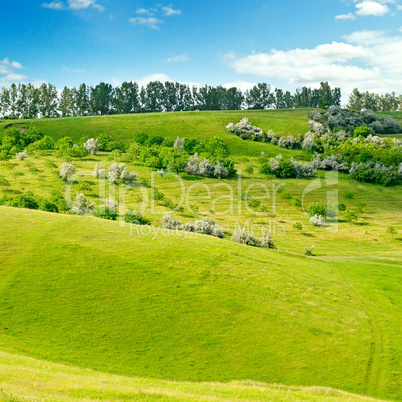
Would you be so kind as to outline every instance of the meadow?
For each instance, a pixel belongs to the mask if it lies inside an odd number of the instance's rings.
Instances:
[[[307,161],[309,156],[306,151],[280,148],[272,144],[245,141],[225,131],[226,125],[246,117],[265,131],[272,129],[281,135],[304,133],[308,130],[308,109],[280,111],[199,112],[69,118],[0,122],[0,129],[16,123],[23,127],[31,124],[56,140],[67,135],[74,139],[106,133],[116,140],[131,141],[136,133],[173,138],[200,138],[221,137],[228,143],[238,174],[222,180],[166,173],[163,177],[137,161],[125,162],[129,170],[139,174],[138,180],[129,187],[106,187],[106,194],[115,192],[129,209],[138,210],[152,222],[149,227],[85,216],[44,212],[0,206],[0,348],[4,362],[0,367],[0,387],[18,398],[52,398],[57,391],[59,400],[93,399],[98,400],[212,400],[288,400],[360,400],[355,396],[320,386],[383,399],[401,399],[401,319],[402,188],[360,183],[341,173],[334,176],[322,171],[313,179],[279,179],[260,174],[258,158],[262,152],[270,156],[282,155]],[[78,173],[67,186],[59,177],[60,160],[54,150],[37,157],[0,163],[0,196],[30,193],[47,198],[53,194],[82,192],[97,206],[99,202],[99,182],[91,174],[98,161],[110,165],[113,161],[107,151],[73,160]],[[312,226],[304,210],[312,203],[326,200],[329,193],[359,215],[354,223],[341,218],[323,227]],[[225,240],[186,232],[161,230],[160,221],[166,212],[183,222],[210,216],[229,234]],[[264,229],[272,232],[277,250],[259,249],[229,241],[236,225],[245,226],[260,236]],[[154,198],[157,191],[176,204],[185,199],[182,210],[175,212]],[[48,369],[56,373],[60,390],[52,379],[40,379]],[[314,257],[305,256],[305,248],[315,245]],[[12,369],[24,385],[10,379]],[[79,386],[71,387],[70,375]],[[247,199],[259,200],[252,207]],[[293,227],[299,221],[303,229]],[[397,234],[388,232],[391,225]],[[39,382],[47,385],[33,388]]]

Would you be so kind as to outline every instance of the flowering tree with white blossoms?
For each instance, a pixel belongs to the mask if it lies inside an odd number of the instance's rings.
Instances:
[[[74,164],[66,162],[63,162],[60,168],[60,178],[61,176],[62,180],[67,181],[70,177],[74,175],[76,171],[75,168]]]
[[[79,215],[83,215],[88,213],[92,211],[94,206],[94,203],[89,201],[85,196],[85,195],[81,193],[76,196],[75,202],[73,202],[72,211],[73,212]]]
[[[126,168],[124,163],[118,164],[117,163],[113,163],[109,168],[109,170],[107,176],[110,184],[114,184],[119,180],[127,184],[132,182],[136,180],[139,174],[135,173],[130,173],[127,168]]]
[[[93,176],[97,178],[104,177],[106,173],[104,166],[102,162],[98,163],[96,163],[93,173]]]
[[[272,237],[271,232],[263,232],[263,238],[261,239],[255,238],[253,233],[249,233],[244,229],[238,227],[233,233],[231,240],[238,243],[247,245],[255,247],[268,248],[274,249],[276,248]]]
[[[315,141],[315,137],[314,133],[310,132],[307,132],[304,138],[302,145],[302,149],[307,151],[311,151],[317,145]]]
[[[117,212],[118,205],[119,205],[117,201],[114,200],[112,196],[109,196],[109,198],[105,200],[105,206],[108,210],[109,214],[116,214]]]
[[[208,160],[210,159],[204,158],[200,163],[199,157],[196,152],[189,160],[184,170],[187,174],[194,175],[198,175],[208,177],[215,177],[220,178],[228,176],[228,171],[219,160],[215,165]]]
[[[23,151],[16,154],[16,159],[21,160],[21,161],[29,157],[28,156],[28,155],[26,151]]]
[[[83,145],[85,147],[90,154],[95,154],[99,149],[98,140],[93,138],[89,138]]]
[[[179,149],[184,150],[184,145],[185,139],[180,139],[180,137],[177,137],[174,143],[174,148],[178,148]]]
[[[311,129],[311,131],[315,133],[319,137],[324,134],[327,130],[325,129],[324,125],[314,120],[310,120],[309,123],[308,123]]]
[[[230,123],[226,126],[227,131],[235,134],[239,136],[244,139],[255,139],[261,141],[267,141],[266,135],[261,128],[252,125],[247,118],[243,118],[240,122],[236,124]]]
[[[324,220],[322,216],[316,214],[310,218],[310,222],[313,226],[317,226],[319,227],[324,225]]]

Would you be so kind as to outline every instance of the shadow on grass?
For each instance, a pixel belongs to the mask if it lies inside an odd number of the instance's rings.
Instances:
[[[15,194],[22,194],[22,191],[14,189],[4,189],[3,191],[4,193]]]
[[[304,233],[303,231],[302,235],[304,235],[306,237],[312,238],[310,237],[315,237],[313,234],[309,233]]]

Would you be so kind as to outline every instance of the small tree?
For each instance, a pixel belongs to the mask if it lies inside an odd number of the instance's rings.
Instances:
[[[184,145],[185,139],[180,139],[180,137],[177,137],[174,143],[174,148],[178,148],[179,149],[184,150]]]
[[[115,163],[113,163],[109,168],[109,170],[107,176],[110,184],[114,184],[118,181],[120,181],[127,184],[132,182],[135,181],[139,174],[135,173],[130,173],[127,168],[126,168],[124,163],[119,164]]]
[[[28,156],[28,155],[26,151],[23,151],[16,154],[16,159],[21,161],[29,157]]]
[[[84,148],[91,154],[95,154],[99,149],[98,140],[93,138],[90,138],[83,144]]]
[[[358,219],[357,213],[354,211],[350,210],[346,210],[344,214],[344,218],[349,222],[351,223],[357,221]]]
[[[299,222],[295,222],[297,223],[293,224],[293,228],[298,231],[302,231],[303,227],[301,223]]]
[[[313,255],[313,251],[315,248],[314,244],[313,246],[309,247],[305,247],[305,255],[308,256],[313,256],[314,254]]]
[[[114,200],[112,196],[109,196],[109,198],[105,200],[105,207],[107,208],[107,212],[110,214],[114,215],[117,213],[118,203],[118,202]]]
[[[61,176],[62,180],[67,181],[70,177],[74,175],[76,171],[75,168],[75,166],[71,163],[65,162],[61,164],[60,171],[60,178]]]
[[[96,164],[93,172],[93,176],[97,178],[99,178],[105,176],[105,171],[104,166],[102,162]]]
[[[353,133],[354,138],[355,137],[357,137],[361,136],[365,138],[369,136],[371,134],[371,130],[369,127],[363,126],[358,126],[360,127],[356,127]]]
[[[314,226],[320,227],[324,225],[324,220],[322,216],[320,215],[315,215],[310,218],[310,223]]]
[[[171,214],[166,214],[162,217],[161,221],[162,227],[165,229],[176,230],[181,227],[181,222],[176,220]]]
[[[85,195],[81,193],[77,195],[72,207],[72,212],[73,212],[79,215],[83,215],[88,213],[91,212],[94,206],[94,203],[89,201],[85,196]]]

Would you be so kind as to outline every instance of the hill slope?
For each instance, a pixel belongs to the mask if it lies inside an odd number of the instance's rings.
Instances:
[[[250,155],[259,156],[262,150],[268,149],[270,144],[261,144],[247,141],[243,141],[232,134],[226,132],[225,126],[231,122],[237,123],[244,117],[248,117],[251,122],[266,131],[272,129],[280,135],[295,135],[308,131],[308,116],[311,109],[298,109],[294,110],[236,111],[190,112],[158,113],[82,117],[71,118],[41,119],[26,121],[6,121],[0,122],[0,129],[15,123],[22,126],[32,124],[45,134],[51,136],[56,140],[65,136],[70,136],[75,142],[85,135],[95,137],[102,133],[106,133],[116,140],[130,141],[135,134],[144,132],[151,136],[198,138],[208,138],[212,136],[218,136],[224,139],[229,144],[234,155]]]
[[[41,358],[121,374],[186,381],[223,381],[248,379],[290,385],[324,385],[360,393],[379,394],[394,394],[396,385],[388,377],[383,385],[378,373],[372,379],[373,361],[373,329],[366,309],[330,263],[270,250],[260,250],[205,236],[190,236],[183,241],[176,232],[166,232],[158,237],[131,235],[128,227],[120,228],[117,223],[82,217],[0,207],[1,266],[0,279],[0,349],[14,353],[24,353]],[[385,392],[384,385],[391,388]]]
[[[0,398],[10,401],[24,400],[91,401],[132,400],[185,401],[260,401],[264,400],[277,401],[318,401],[324,399],[328,401],[374,401],[374,399],[344,392],[329,388],[313,387],[288,387],[281,385],[271,385],[249,381],[224,383],[202,383],[176,382],[128,377],[109,374],[52,363],[41,360],[0,352]]]

